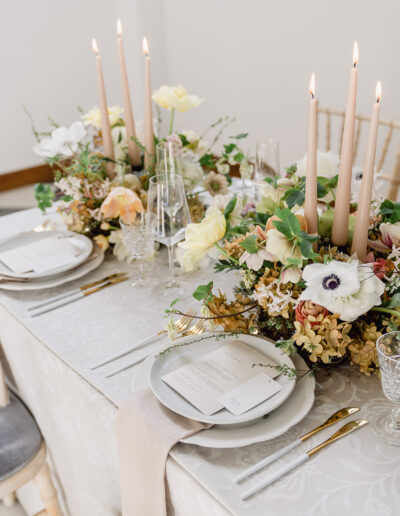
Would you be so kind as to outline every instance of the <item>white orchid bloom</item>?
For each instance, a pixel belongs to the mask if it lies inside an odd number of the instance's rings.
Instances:
[[[69,128],[63,127],[59,127],[54,130],[51,135],[51,138],[44,138],[42,141],[35,145],[33,149],[36,154],[43,157],[50,158],[60,154],[66,157],[70,157],[78,151],[78,143],[83,139],[86,134],[86,131],[82,122],[78,121],[72,124]]]

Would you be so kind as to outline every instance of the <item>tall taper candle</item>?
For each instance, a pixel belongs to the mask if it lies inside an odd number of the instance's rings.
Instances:
[[[306,186],[305,196],[304,213],[307,224],[307,230],[309,234],[317,234],[318,230],[317,196],[317,102],[315,98],[315,76],[313,72],[311,77],[309,90],[311,96],[309,104],[308,129],[307,152]]]
[[[370,215],[372,191],[373,186],[375,161],[377,137],[379,124],[380,103],[382,88],[381,83],[379,80],[376,87],[376,102],[373,107],[368,141],[364,164],[362,181],[360,191],[358,207],[356,217],[356,221],[351,252],[352,254],[356,253],[359,260],[364,263],[366,257],[367,251],[368,233],[370,221]]]
[[[102,139],[103,141],[104,155],[114,161],[114,151],[109,120],[107,102],[103,76],[101,60],[96,40],[93,37],[92,46],[96,59],[99,94],[101,117]],[[112,178],[115,176],[113,163],[108,163],[106,167],[109,177]]]
[[[122,25],[119,18],[117,21],[117,37],[118,49],[121,73],[121,78],[123,99],[125,118],[126,132],[128,149],[128,153],[132,166],[140,166],[140,151],[138,146],[132,138],[136,138],[135,126],[131,100],[129,88],[123,44],[122,35]]]
[[[353,67],[350,72],[350,78],[342,142],[338,182],[335,204],[334,218],[332,232],[332,242],[337,245],[345,245],[348,237],[348,225],[350,209],[352,168],[353,161],[354,128],[355,122],[357,87],[357,79],[358,73],[357,69],[358,59],[358,45],[355,41],[353,53]]]
[[[145,148],[144,167],[146,171],[153,165],[154,159],[154,147],[153,124],[152,103],[151,82],[150,59],[147,39],[143,37],[143,53],[145,57],[145,70],[144,93],[144,126]]]

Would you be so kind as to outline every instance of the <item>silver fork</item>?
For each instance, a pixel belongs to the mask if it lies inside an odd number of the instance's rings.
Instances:
[[[138,357],[127,364],[116,369],[107,374],[105,378],[110,378],[123,371],[143,361],[151,355],[155,350],[150,351],[152,352],[147,352],[139,357]],[[185,332],[181,336],[174,339],[174,341],[179,340],[180,338],[192,335],[199,335],[205,331],[205,324],[204,320],[200,320]]]

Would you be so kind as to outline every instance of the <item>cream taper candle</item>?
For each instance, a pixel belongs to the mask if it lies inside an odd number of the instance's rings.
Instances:
[[[112,140],[111,131],[108,113],[108,108],[105,89],[101,60],[96,40],[93,37],[92,44],[93,52],[94,52],[96,60],[99,93],[99,97],[101,117],[102,138],[104,151],[104,155],[114,161],[114,149]],[[106,166],[109,177],[113,178],[115,174],[113,164],[109,163]]]
[[[353,53],[353,67],[350,72],[350,78],[342,142],[339,171],[338,183],[335,202],[335,207],[332,234],[332,242],[336,245],[341,246],[347,244],[348,232],[348,226],[350,209],[351,191],[351,186],[353,159],[354,132],[356,109],[357,83],[358,72],[357,70],[358,58],[359,60],[357,42],[355,42]]]
[[[356,221],[351,252],[352,254],[356,253],[359,260],[364,263],[367,253],[368,233],[370,221],[370,214],[375,161],[377,138],[379,124],[380,104],[382,89],[380,80],[376,87],[376,102],[373,107],[368,140],[364,163],[363,174],[356,217]]]
[[[133,138],[136,138],[136,133],[133,112],[129,88],[123,44],[122,35],[122,25],[119,19],[117,21],[117,40],[121,74],[122,91],[125,117],[126,135],[127,139],[128,153],[130,159],[131,165],[136,167],[140,165],[140,150]]]
[[[145,70],[144,93],[144,140],[145,146],[144,167],[146,171],[153,165],[154,159],[154,145],[153,124],[152,103],[151,80],[150,59],[147,39],[143,37],[143,53],[145,57]]]
[[[305,195],[304,214],[307,224],[307,230],[309,234],[317,234],[318,232],[317,194],[317,102],[315,98],[315,76],[313,72],[311,77],[309,90],[311,96],[309,104],[308,129],[307,152],[306,186]]]

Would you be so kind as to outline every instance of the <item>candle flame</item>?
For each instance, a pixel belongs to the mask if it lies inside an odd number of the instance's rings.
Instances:
[[[117,33],[118,37],[121,37],[122,35],[122,24],[120,19],[117,19]]]
[[[92,41],[92,47],[93,51],[97,56],[99,53],[99,51],[97,43],[95,38],[93,38]]]
[[[312,98],[314,98],[315,94],[315,75],[313,72],[310,79],[309,88],[309,92]]]
[[[359,54],[358,43],[359,42],[355,41],[353,51],[353,64],[355,68],[358,64],[359,60]]]
[[[147,39],[145,36],[143,39],[143,54],[146,56],[150,55],[149,54],[149,49]]]
[[[378,103],[380,102],[382,94],[382,86],[381,81],[378,81],[377,85],[376,86],[376,99]]]

